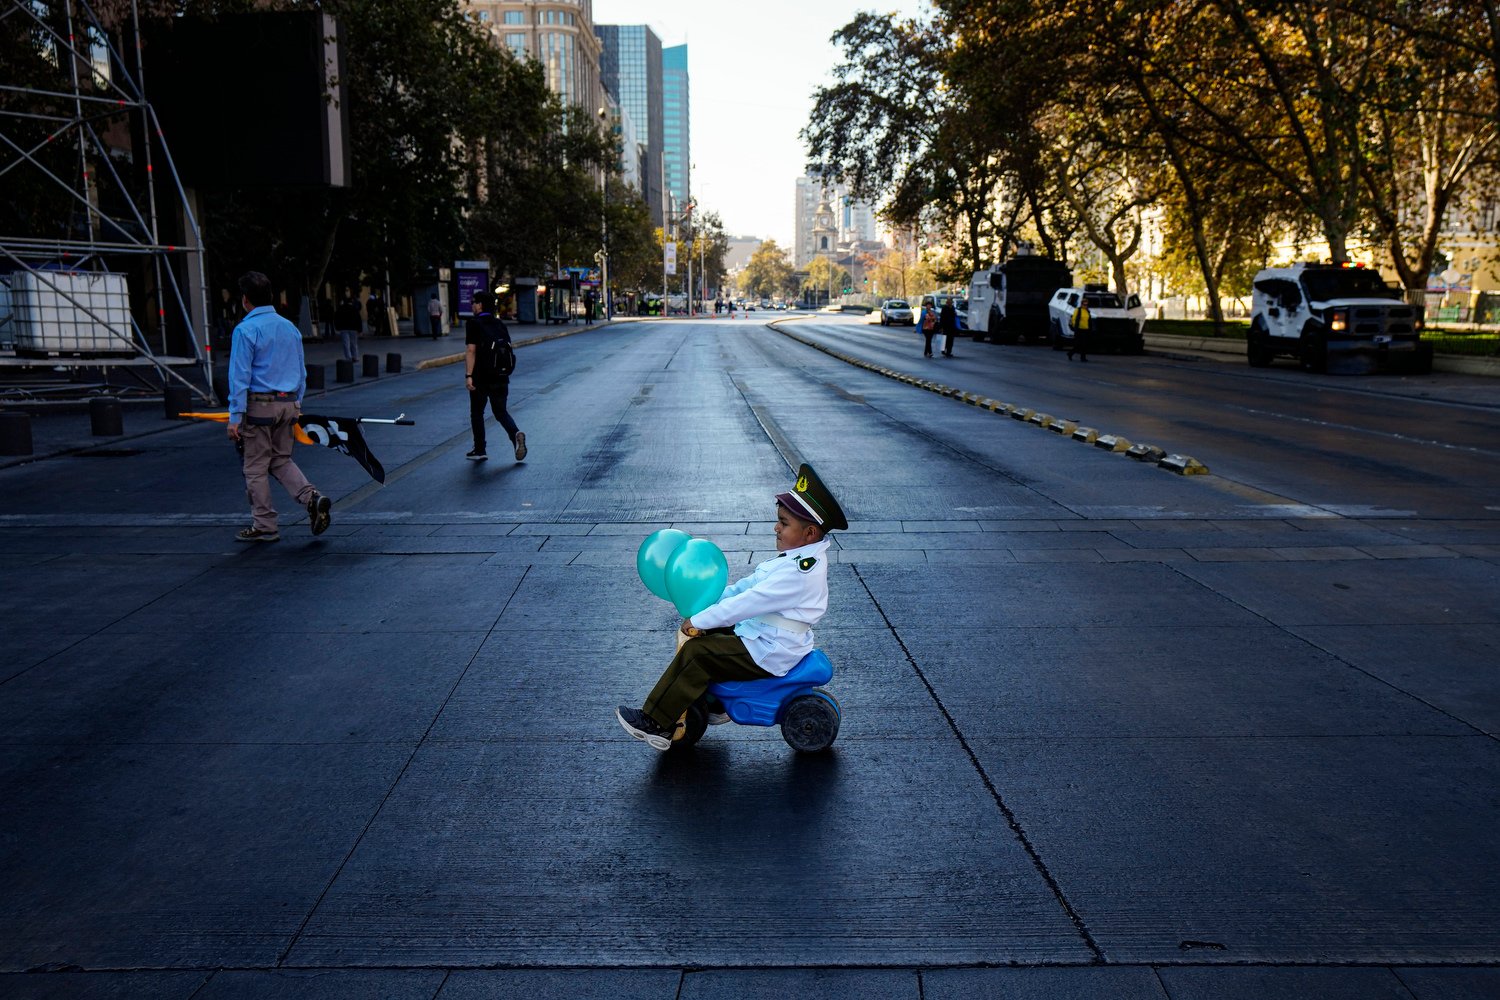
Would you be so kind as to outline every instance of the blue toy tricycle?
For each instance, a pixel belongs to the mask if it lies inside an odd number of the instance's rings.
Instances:
[[[710,714],[727,713],[728,720],[742,725],[767,726],[780,725],[784,740],[797,752],[813,753],[825,750],[833,743],[839,729],[841,712],[835,696],[817,686],[832,680],[832,664],[820,649],[810,651],[786,676],[744,681],[711,683],[706,694],[690,706],[671,745],[673,749],[692,747],[702,737],[709,723]]]

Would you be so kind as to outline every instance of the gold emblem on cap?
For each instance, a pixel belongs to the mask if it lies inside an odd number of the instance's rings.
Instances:
[[[800,477],[795,484],[795,488],[797,492],[806,492],[808,488],[808,481],[805,475]]]

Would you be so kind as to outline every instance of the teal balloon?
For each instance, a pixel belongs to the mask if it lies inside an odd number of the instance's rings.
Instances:
[[[692,538],[687,532],[670,528],[656,531],[646,537],[639,548],[637,555],[637,568],[639,576],[650,592],[664,600],[671,600],[666,581],[666,566],[674,552]]]
[[[720,548],[709,540],[692,538],[676,550],[668,559],[665,576],[669,598],[683,617],[690,617],[717,602],[723,594],[728,578],[727,560]]]

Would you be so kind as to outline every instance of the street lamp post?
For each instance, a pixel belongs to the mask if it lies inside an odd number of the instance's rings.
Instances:
[[[608,213],[608,182],[613,164],[606,166],[602,173],[601,180],[601,294],[604,306],[604,318],[607,322],[612,319],[612,300],[609,288],[607,211]],[[597,112],[601,123],[606,123],[608,116],[607,109],[600,107]],[[611,150],[616,149],[613,139],[613,127],[607,126],[611,140],[610,145]]]

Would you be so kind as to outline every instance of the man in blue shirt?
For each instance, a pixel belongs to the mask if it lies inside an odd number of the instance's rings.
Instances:
[[[246,315],[233,332],[229,371],[229,438],[242,448],[244,476],[253,517],[252,525],[235,536],[243,542],[278,542],[277,512],[271,504],[269,477],[274,477],[308,512],[313,535],[321,534],[331,523],[331,501],[315,489],[291,458],[296,423],[305,386],[306,372],[301,335],[297,328],[273,309],[270,279],[260,272],[248,272],[238,280]]]

